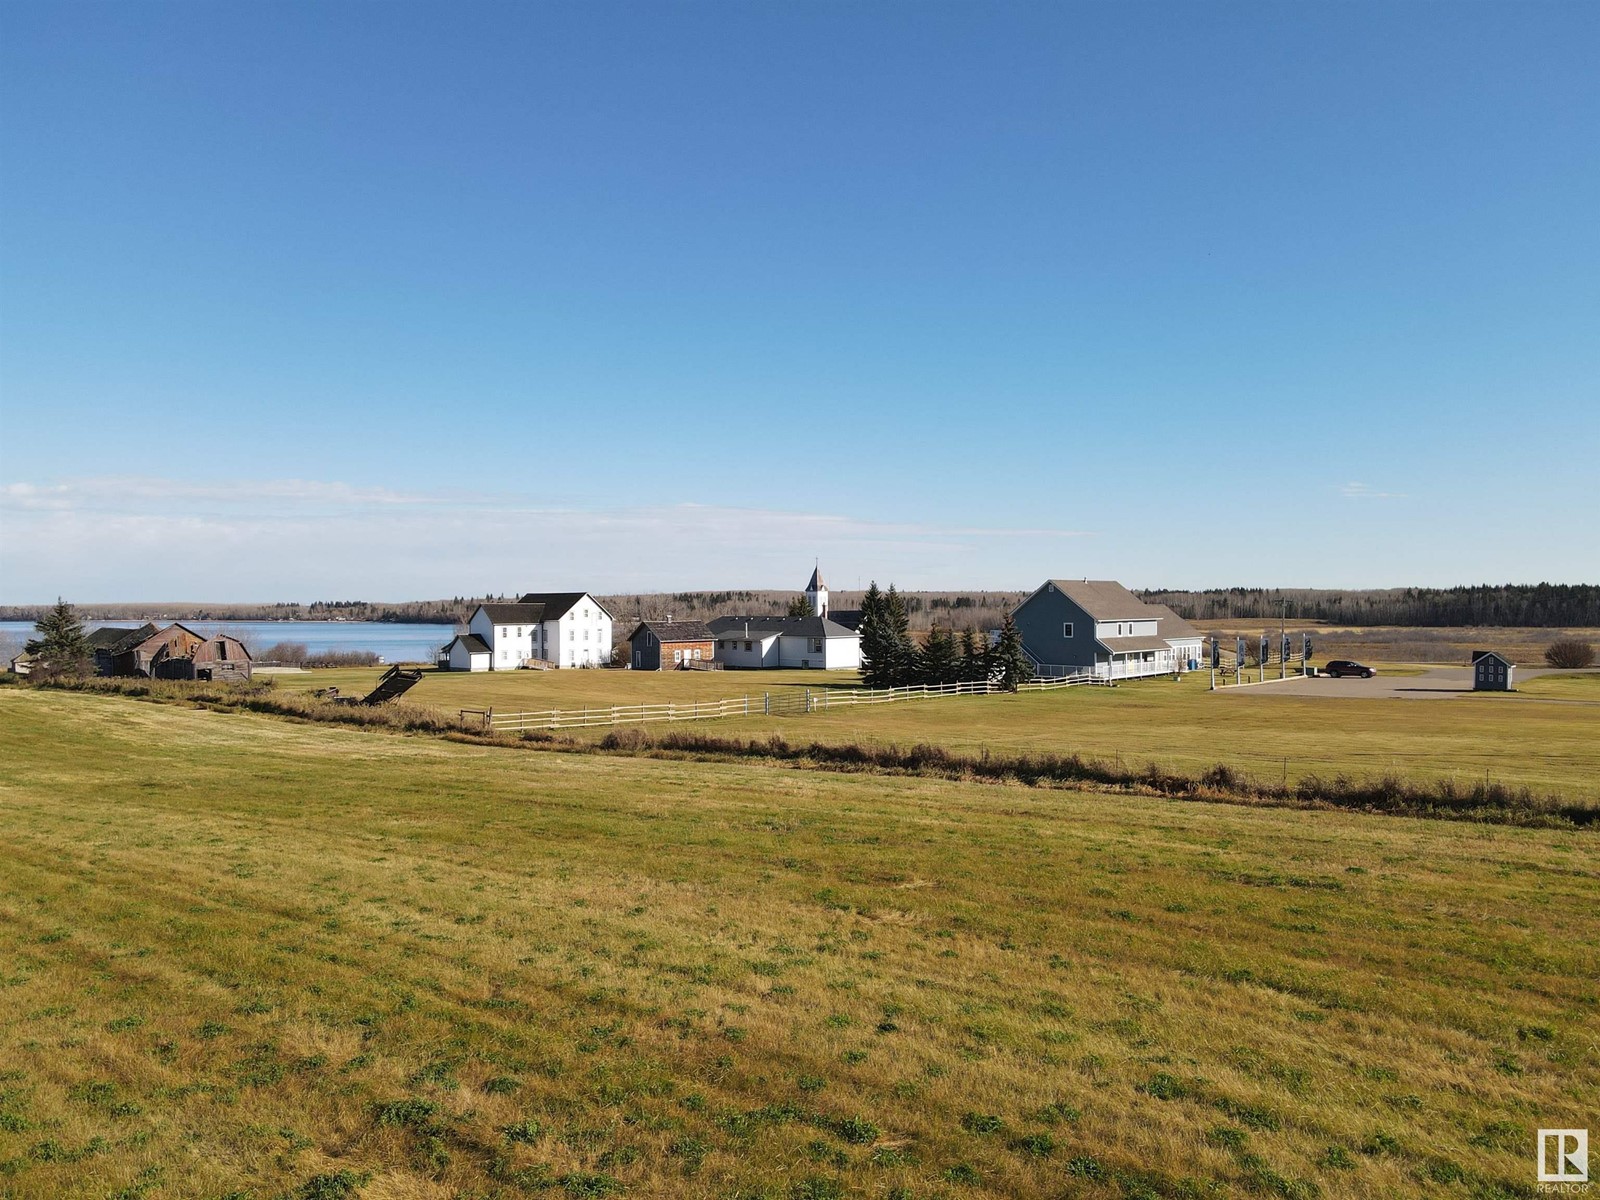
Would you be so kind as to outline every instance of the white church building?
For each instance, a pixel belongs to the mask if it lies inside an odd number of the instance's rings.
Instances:
[[[817,568],[804,591],[813,613],[809,617],[729,616],[717,618],[707,623],[715,638],[715,659],[729,669],[796,669],[855,670],[861,666],[860,634],[854,629],[832,619],[828,591]]]
[[[454,638],[440,653],[439,666],[452,670],[512,670],[524,667],[557,668],[597,667],[610,663],[613,651],[611,614],[587,592],[573,593],[528,593],[516,603],[479,604],[468,620],[468,631]]]

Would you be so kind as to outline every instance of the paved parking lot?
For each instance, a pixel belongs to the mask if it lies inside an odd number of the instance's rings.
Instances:
[[[1472,668],[1461,666],[1428,668],[1422,675],[1386,675],[1381,672],[1372,679],[1319,677],[1295,679],[1248,688],[1249,693],[1340,698],[1381,698],[1446,699],[1472,692]],[[1548,673],[1548,668],[1520,668],[1516,669],[1518,679],[1532,678]]]

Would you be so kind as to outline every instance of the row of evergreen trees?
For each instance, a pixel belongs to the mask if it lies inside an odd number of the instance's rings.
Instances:
[[[874,580],[864,595],[860,628],[863,682],[870,688],[900,687],[909,685],[988,681],[1012,692],[1033,675],[1011,615],[1006,616],[999,641],[992,647],[969,626],[958,636],[948,629],[935,626],[920,645],[910,636],[908,607],[894,585],[882,592]]]

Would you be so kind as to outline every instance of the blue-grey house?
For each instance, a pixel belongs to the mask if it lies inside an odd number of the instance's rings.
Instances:
[[[1202,658],[1202,633],[1164,606],[1149,604],[1115,581],[1047,580],[1012,613],[1025,649],[1039,676],[1062,676],[1087,672],[1101,678],[1127,678],[1187,671]]]

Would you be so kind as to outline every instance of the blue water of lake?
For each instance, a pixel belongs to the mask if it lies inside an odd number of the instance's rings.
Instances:
[[[260,657],[263,651],[280,641],[304,644],[312,654],[327,651],[371,651],[389,662],[432,661],[436,650],[453,638],[456,629],[450,624],[407,624],[380,622],[302,621],[184,621],[180,623],[206,637],[222,630],[242,641],[254,656]],[[32,622],[0,621],[0,639],[20,643],[36,636]],[[136,629],[142,621],[86,622],[87,629],[110,625]],[[166,619],[152,618],[157,627],[172,623]]]

